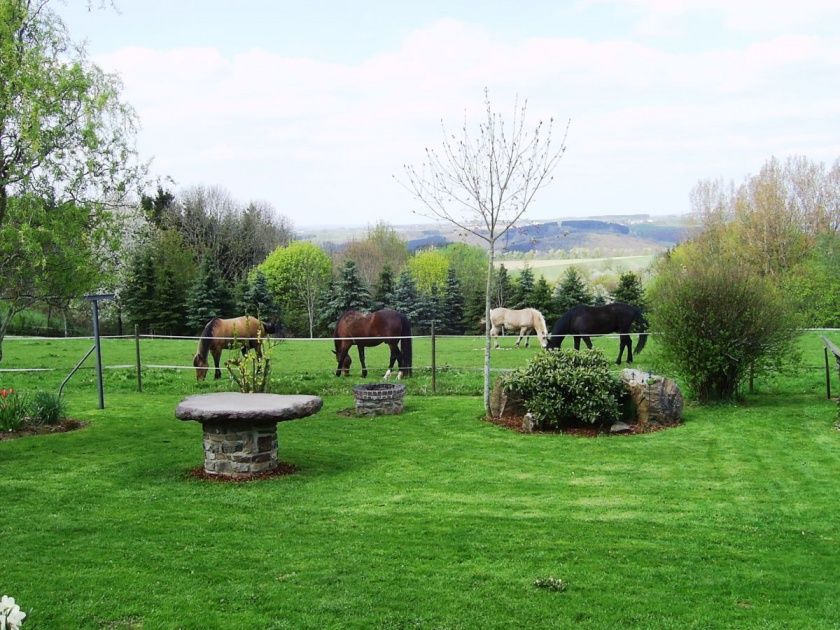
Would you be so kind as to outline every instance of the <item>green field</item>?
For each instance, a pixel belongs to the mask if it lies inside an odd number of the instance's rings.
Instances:
[[[326,341],[284,341],[273,350],[276,392],[323,393],[325,408],[313,417],[279,425],[280,458],[299,468],[295,475],[241,484],[204,483],[187,475],[202,462],[201,427],[174,419],[174,406],[186,394],[230,387],[227,381],[197,385],[190,370],[144,368],[144,393],[137,393],[133,369],[106,370],[106,410],[98,410],[91,369],[76,375],[65,390],[71,415],[91,423],[81,431],[0,442],[0,489],[5,500],[0,529],[4,560],[0,592],[15,597],[29,615],[23,628],[421,628],[550,627],[617,628],[832,628],[840,617],[837,506],[840,502],[840,432],[835,428],[837,405],[826,400],[819,335],[802,336],[803,364],[790,374],[757,379],[756,392],[737,405],[688,406],[682,427],[648,435],[589,439],[565,435],[521,435],[482,421],[480,396],[482,344],[480,339],[437,339],[437,395],[431,395],[430,341],[415,341],[417,375],[410,381],[403,415],[360,420],[338,413],[352,406],[351,388],[360,378],[338,379],[330,373],[334,363]],[[55,367],[56,372],[0,373],[0,385],[24,391],[55,389],[91,341],[6,339],[2,368]],[[190,365],[194,341],[142,340],[143,364]],[[134,340],[105,340],[103,360],[108,366],[134,363]],[[537,349],[494,351],[495,367],[519,366]],[[568,584],[562,593],[535,588],[535,579],[557,577]],[[655,339],[639,357],[642,366],[657,367]],[[371,371],[384,369],[385,354],[370,352]],[[616,339],[600,339],[609,357],[618,352]]]
[[[646,255],[620,256],[595,258],[548,259],[518,260],[504,260],[500,261],[508,270],[517,273],[526,266],[530,267],[537,276],[543,275],[549,283],[558,281],[569,267],[573,266],[588,272],[603,271],[612,271],[618,274],[624,271],[641,272],[649,267],[655,256],[651,254]]]

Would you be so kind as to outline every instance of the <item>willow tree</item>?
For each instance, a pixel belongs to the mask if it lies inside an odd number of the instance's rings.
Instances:
[[[442,121],[443,141],[439,148],[425,148],[425,158],[419,166],[405,165],[406,181],[402,183],[424,207],[420,214],[455,225],[463,233],[479,238],[486,244],[488,259],[485,288],[485,310],[484,401],[485,411],[489,412],[490,382],[490,312],[492,280],[497,243],[524,214],[534,199],[537,192],[553,180],[553,172],[565,151],[567,125],[558,146],[553,144],[553,117],[548,122],[538,121],[534,127],[526,127],[527,100],[520,106],[517,99],[509,125],[502,115],[493,109],[488,90],[485,89],[484,115],[474,127],[465,120],[458,133],[449,133]]]
[[[48,0],[0,0],[0,277],[4,278],[0,293],[0,345],[11,316],[29,304],[51,297],[45,292],[53,282],[32,282],[33,277],[40,281],[49,280],[59,267],[46,264],[58,245],[70,247],[66,254],[79,258],[60,233],[79,231],[91,237],[82,249],[89,254],[86,265],[95,267],[110,235],[102,227],[107,223],[110,204],[117,205],[144,168],[135,160],[134,139],[137,124],[133,110],[120,99],[121,85],[117,77],[105,73],[89,60],[84,47],[73,42],[59,16],[50,8]],[[74,281],[73,294],[95,287],[78,287],[77,273],[62,276]],[[56,238],[42,238],[47,230]],[[39,213],[28,211],[37,206]]]

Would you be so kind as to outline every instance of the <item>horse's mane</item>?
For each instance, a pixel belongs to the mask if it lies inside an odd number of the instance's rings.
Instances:
[[[215,327],[220,318],[214,316],[206,325],[202,331],[198,346],[197,354],[204,358],[206,358],[210,348],[211,339]]]
[[[541,332],[545,335],[549,334],[548,333],[547,327],[544,316],[542,314],[538,309],[532,308],[532,310],[536,316],[536,320],[537,320],[542,328],[536,332]]]

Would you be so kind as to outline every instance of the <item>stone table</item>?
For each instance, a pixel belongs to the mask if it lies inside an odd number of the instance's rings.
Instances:
[[[175,413],[176,417],[184,421],[199,421],[203,427],[203,439],[205,458],[204,469],[207,474],[223,477],[242,478],[273,470],[278,466],[276,424],[280,422],[305,417],[315,413],[322,408],[321,397],[306,395],[284,395],[257,393],[234,393],[224,392],[191,396],[178,403]]]

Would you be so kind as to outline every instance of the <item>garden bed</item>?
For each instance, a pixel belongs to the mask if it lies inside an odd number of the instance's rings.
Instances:
[[[530,432],[524,428],[523,416],[507,414],[500,417],[491,417],[486,420],[491,423],[520,433],[530,433],[551,434],[555,433],[575,435],[582,437],[612,437],[644,434],[656,432],[682,425],[682,421],[666,423],[627,423],[630,429],[622,432],[610,432],[611,424],[604,423],[600,424],[576,423],[556,429],[536,429]]]
[[[70,419],[66,419],[58,423],[39,425],[38,426],[26,425],[17,430],[0,432],[0,441],[35,435],[42,435],[67,432],[76,430],[86,427],[87,423],[82,421]]]

